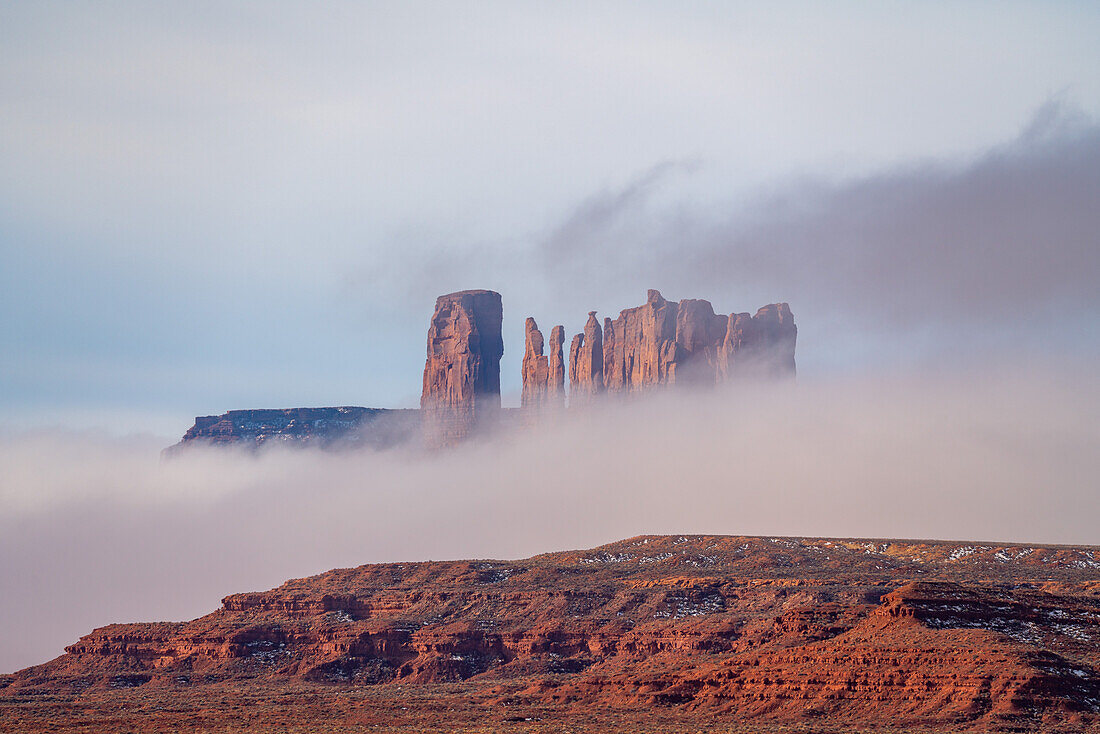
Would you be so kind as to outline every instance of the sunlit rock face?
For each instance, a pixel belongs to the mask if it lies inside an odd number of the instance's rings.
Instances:
[[[550,331],[547,396],[547,406],[553,408],[559,408],[564,407],[566,399],[565,382],[565,372],[563,348],[565,334],[563,325],[557,325]]]
[[[570,352],[570,405],[578,406],[590,401],[604,391],[603,368],[603,347],[602,330],[593,310],[590,314],[583,333],[576,335],[572,342]]]
[[[535,320],[528,316],[525,325],[525,351],[522,363],[522,381],[521,404],[524,409],[537,410],[546,403],[548,394],[549,368],[549,359],[544,354],[544,340]]]
[[[35,732],[74,730],[76,717],[87,731],[181,732],[200,717],[212,732],[255,730],[238,718],[242,693],[253,696],[246,716],[295,722],[294,731],[313,731],[355,701],[390,732],[499,730],[478,726],[506,690],[508,718],[537,710],[542,720],[516,730],[560,733],[563,716],[616,714],[615,723],[572,731],[751,731],[1100,732],[1100,562],[1093,547],[923,541],[648,534],[585,550],[566,550],[526,559],[388,563],[336,569],[266,591],[230,594],[219,609],[190,622],[111,624],[86,634],[49,662],[0,678],[0,722],[20,722],[4,731]],[[654,717],[675,716],[675,729],[654,726]],[[713,729],[715,720],[736,728]]]
[[[500,394],[499,363],[504,350],[501,331],[502,319],[502,303],[500,294],[490,290],[468,290],[440,296],[437,300],[427,337],[427,354],[424,372],[421,405],[425,440],[428,446],[443,446],[456,443],[479,429],[489,427],[498,420],[501,406]]]
[[[606,318],[603,333],[603,386],[612,393],[636,391],[659,385],[688,384],[714,384],[732,377],[782,377],[795,375],[795,349],[797,329],[787,303],[772,304],[759,309],[754,317],[747,313],[724,315],[716,314],[708,300],[686,299],[678,303],[665,300],[658,290],[649,290],[646,304],[622,311],[615,321]]]

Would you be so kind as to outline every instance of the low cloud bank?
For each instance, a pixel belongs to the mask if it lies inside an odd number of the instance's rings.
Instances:
[[[403,452],[339,454],[283,449],[254,454],[200,449],[174,461],[159,461],[160,439],[112,439],[86,433],[0,434],[0,629],[0,671],[44,661],[93,627],[115,621],[190,618],[212,610],[226,593],[271,587],[289,578],[372,561],[523,556],[546,551],[591,546],[640,533],[704,533],[933,538],[1100,544],[1095,478],[1100,474],[1099,372],[1094,369],[1046,369],[994,374],[830,380],[696,394],[669,394],[595,410],[485,443],[431,456]]]

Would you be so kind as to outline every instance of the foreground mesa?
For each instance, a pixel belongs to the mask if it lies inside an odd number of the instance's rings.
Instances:
[[[649,290],[646,304],[623,310],[616,319],[604,318],[601,326],[595,311],[590,312],[584,330],[572,338],[566,363],[564,326],[552,327],[548,346],[534,318],[526,318],[521,404],[529,420],[543,410],[586,405],[609,395],[625,395],[664,386],[713,385],[731,379],[793,377],[797,328],[787,303],[770,304],[750,313],[716,314],[709,301],[696,299],[667,302],[657,290]],[[449,446],[494,425],[513,412],[500,407],[500,361],[505,349],[502,336],[503,311],[501,294],[490,290],[466,290],[438,297],[429,325],[420,410],[371,409],[354,407],[232,411],[222,415],[199,417],[177,447],[190,443],[262,445],[270,441],[336,447],[353,445],[390,446],[422,437],[428,447]],[[569,376],[568,397],[565,384],[566,371]]]
[[[1084,547],[924,541],[770,537],[648,535],[586,550],[556,552],[528,559],[393,563],[337,569],[267,591],[228,595],[219,609],[194,621],[108,625],[79,638],[56,660],[0,678],[0,731],[214,731],[562,732],[849,732],[1098,732],[1100,723],[1100,549]]]

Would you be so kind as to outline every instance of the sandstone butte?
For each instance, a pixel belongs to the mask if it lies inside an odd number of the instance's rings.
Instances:
[[[787,303],[770,304],[759,309],[754,316],[747,313],[716,314],[709,301],[692,298],[670,303],[656,290],[649,290],[646,304],[621,311],[617,319],[604,318],[602,328],[595,311],[590,312],[583,332],[573,336],[569,353],[570,406],[592,404],[602,394],[639,392],[660,386],[685,385],[712,385],[732,379],[792,377],[795,373],[795,349],[798,331]],[[524,396],[544,395],[545,373],[529,367],[542,357],[542,339],[534,320],[528,318],[528,340],[522,370]],[[542,406],[542,401],[533,398],[522,403],[525,408]]]
[[[794,376],[797,329],[788,303],[766,305],[751,317],[749,313],[716,314],[709,301],[692,298],[670,303],[656,290],[650,290],[644,305],[622,311],[617,319],[605,318],[602,326],[591,311],[583,332],[573,338],[570,353],[571,406],[589,403],[600,394],[634,392],[664,385],[712,385],[733,378],[766,378]]]
[[[190,622],[106,625],[77,640],[57,659],[0,678],[0,731],[476,731],[667,731],[713,732],[998,731],[1075,732],[1100,730],[1100,549],[1082,547],[845,539],[711,536],[641,536],[585,551],[558,552],[517,561],[487,560],[380,564],[333,570],[268,591],[228,595],[218,610]]]
[[[437,299],[427,338],[427,356],[423,376],[421,408],[426,440],[430,447],[457,442],[473,432],[496,421],[501,407],[499,361],[505,350],[501,334],[502,306],[500,294],[489,290],[469,290],[441,296]]]
[[[500,294],[490,290],[469,290],[439,296],[429,323],[420,411],[352,407],[239,410],[216,416],[199,416],[180,442],[166,451],[171,454],[192,443],[260,446],[270,442],[337,448],[348,446],[387,447],[420,439],[430,448],[453,445],[478,432],[494,428],[502,416],[511,421],[510,411],[500,409],[500,360],[504,351],[502,335],[503,308]],[[568,360],[569,406],[588,406],[605,394],[635,393],[660,386],[716,384],[730,379],[787,377],[794,375],[797,328],[787,303],[766,305],[755,313],[716,314],[708,300],[666,301],[657,290],[649,290],[646,304],[622,311],[617,319],[604,318],[603,327],[591,311],[583,332],[572,338]],[[564,326],[551,328],[548,355],[542,332],[533,318],[526,319],[520,406],[529,419],[544,410],[566,407],[564,344]]]

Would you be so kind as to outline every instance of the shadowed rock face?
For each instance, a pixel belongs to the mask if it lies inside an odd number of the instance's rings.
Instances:
[[[477,429],[491,425],[498,418],[500,406],[499,362],[504,350],[501,333],[502,305],[500,294],[490,290],[468,290],[441,296],[437,300],[427,338],[427,355],[423,378],[421,404],[426,443],[430,446],[450,445],[462,439]]]
[[[762,307],[751,319],[747,313],[729,315],[726,334],[719,351],[719,379],[732,376],[771,377],[793,376],[796,370],[795,357],[797,330],[788,303],[779,303]]]

